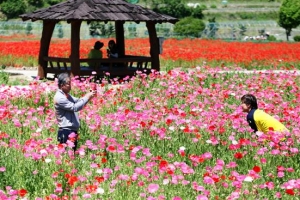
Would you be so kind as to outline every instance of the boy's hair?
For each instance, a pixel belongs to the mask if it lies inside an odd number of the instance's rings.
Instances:
[[[101,49],[104,45],[102,42],[98,41],[96,41],[94,45],[94,49],[98,50]]]
[[[71,80],[70,79],[70,75],[66,72],[65,72],[63,73],[62,73],[57,76],[58,82],[58,86],[59,88],[63,85],[67,83],[67,81]]]
[[[251,94],[246,94],[241,97],[241,101],[247,105],[250,105],[251,109],[258,109],[258,107],[257,100],[255,96]]]

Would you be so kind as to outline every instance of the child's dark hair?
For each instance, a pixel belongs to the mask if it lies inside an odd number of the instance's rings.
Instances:
[[[258,109],[258,107],[257,100],[255,96],[251,94],[246,94],[241,97],[241,101],[247,105],[250,105],[251,109]]]

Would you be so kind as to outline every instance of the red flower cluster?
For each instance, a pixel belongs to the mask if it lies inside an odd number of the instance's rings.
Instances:
[[[243,158],[243,154],[239,152],[238,152],[234,154],[234,157],[237,159],[242,159]]]

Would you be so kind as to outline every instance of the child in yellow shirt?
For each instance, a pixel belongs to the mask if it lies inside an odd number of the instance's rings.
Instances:
[[[94,58],[99,59],[97,58],[101,59],[103,57],[103,53],[100,49],[105,45],[102,42],[98,41],[96,41],[94,45],[94,48],[90,50],[89,55],[88,53],[88,58],[92,58],[92,59]],[[97,63],[98,62],[89,61],[88,64],[91,67],[96,67]]]
[[[243,112],[247,112],[247,123],[248,121],[250,127],[256,132],[256,131],[260,131],[266,133],[270,131],[276,131],[281,132],[288,131],[288,129],[280,122],[276,119],[258,108],[257,100],[255,96],[251,94],[247,94],[243,96],[242,95],[241,99]]]

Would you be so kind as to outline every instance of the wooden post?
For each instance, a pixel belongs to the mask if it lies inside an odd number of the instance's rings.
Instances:
[[[152,63],[151,68],[156,70],[159,71],[160,71],[159,51],[159,44],[156,31],[155,24],[154,22],[146,22],[147,29],[148,29],[150,45],[150,54],[152,59]]]
[[[44,70],[47,66],[47,61],[45,61],[43,57],[48,56],[50,43],[51,39],[55,26],[56,22],[54,21],[45,20],[43,21],[43,25],[42,36],[40,42],[40,47],[38,61],[38,72],[37,76],[41,79],[46,78],[46,75]]]
[[[81,22],[83,21],[77,20],[71,22],[71,53],[70,57],[71,63],[71,76],[81,75],[80,74],[80,61],[79,63],[80,55],[80,32]]]
[[[124,25],[123,27],[124,21],[116,21],[115,24],[116,40],[117,46],[118,44],[119,51],[118,53],[120,54],[119,57],[123,57],[125,54],[125,49],[124,32]]]

